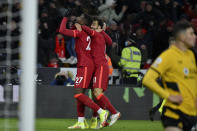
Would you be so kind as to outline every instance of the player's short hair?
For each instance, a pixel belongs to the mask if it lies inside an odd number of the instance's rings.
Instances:
[[[92,22],[94,21],[98,21],[98,25],[102,27],[100,28],[102,28],[104,24],[103,20],[102,20],[98,17],[93,17]]]
[[[186,21],[182,21],[178,22],[174,25],[172,34],[175,39],[179,33],[183,31],[185,31],[189,28],[193,28],[192,24],[190,22]]]
[[[175,38],[173,37],[169,37],[169,42],[168,40],[169,44],[170,45],[175,42]]]
[[[92,22],[92,16],[89,15],[85,13],[84,16],[85,21],[85,25],[90,26]]]

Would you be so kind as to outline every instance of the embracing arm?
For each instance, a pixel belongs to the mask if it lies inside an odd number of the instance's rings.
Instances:
[[[112,40],[110,36],[103,31],[100,32],[103,34],[103,35],[107,44],[110,45],[112,45]]]
[[[81,26],[83,31],[84,31],[90,36],[94,36],[95,35],[95,31],[89,28],[88,26],[83,25]]]
[[[59,31],[61,34],[72,37],[76,37],[77,35],[76,31],[74,30],[66,29],[67,19],[68,18],[64,17],[61,23]]]

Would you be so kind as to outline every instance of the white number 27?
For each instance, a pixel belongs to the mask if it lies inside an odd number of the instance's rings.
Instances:
[[[75,82],[76,84],[80,84],[83,79],[83,77],[76,77]]]

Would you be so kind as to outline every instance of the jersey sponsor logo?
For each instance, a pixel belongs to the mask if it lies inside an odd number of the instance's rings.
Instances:
[[[189,69],[189,72],[192,74],[197,74],[197,69]]]
[[[186,79],[196,79],[197,70],[193,68],[189,68],[188,70],[188,68],[184,68],[184,70],[183,71],[185,76],[183,77]]]

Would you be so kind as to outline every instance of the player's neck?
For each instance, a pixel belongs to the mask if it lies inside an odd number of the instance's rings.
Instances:
[[[187,51],[188,48],[187,47],[182,41],[178,41],[177,39],[176,43],[172,44],[175,46],[179,49],[184,52]]]

